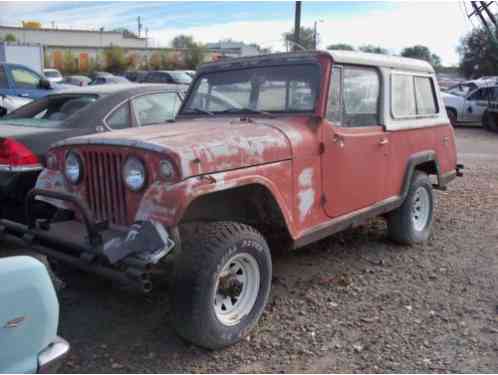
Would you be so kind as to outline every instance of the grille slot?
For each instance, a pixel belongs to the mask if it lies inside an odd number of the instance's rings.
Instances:
[[[101,221],[108,220],[110,224],[121,225],[128,225],[126,202],[126,192],[121,175],[121,168],[124,158],[121,154],[104,151],[84,151],[83,156],[85,167],[84,176],[88,204],[96,220]]]

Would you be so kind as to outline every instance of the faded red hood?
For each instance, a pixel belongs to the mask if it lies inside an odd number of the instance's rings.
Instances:
[[[180,120],[174,123],[102,133],[82,137],[72,138],[57,144],[57,146],[63,146],[81,144],[96,144],[137,147],[143,149],[163,152],[170,155],[179,162],[183,178],[202,174],[218,172],[290,159],[292,154],[290,141],[283,131],[276,127],[267,124],[262,120],[251,122],[241,121],[237,118],[222,118],[218,117],[211,119]]]

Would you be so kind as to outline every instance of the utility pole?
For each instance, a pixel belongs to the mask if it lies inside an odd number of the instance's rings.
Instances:
[[[295,6],[295,14],[294,35],[294,44],[292,50],[297,51],[300,44],[299,41],[300,41],[301,15],[301,1],[296,1]]]
[[[140,16],[137,17],[138,29],[138,37],[142,36],[141,35],[141,31],[142,27],[141,18]]]
[[[313,36],[314,46],[314,50],[317,50],[318,46],[318,38],[317,25],[318,23],[322,23],[323,21],[321,18],[320,20],[314,21],[314,32]]]

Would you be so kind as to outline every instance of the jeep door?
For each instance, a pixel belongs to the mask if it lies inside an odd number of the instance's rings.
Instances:
[[[346,66],[333,65],[326,116],[322,125],[322,141],[324,146],[322,156],[322,182],[325,200],[324,207],[327,215],[331,217],[337,217],[372,205],[384,199],[386,177],[389,158],[389,142],[379,118],[381,83],[379,70],[368,67]]]

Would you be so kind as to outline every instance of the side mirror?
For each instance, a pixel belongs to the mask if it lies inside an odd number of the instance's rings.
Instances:
[[[51,82],[44,78],[41,78],[39,82],[39,87],[42,89],[52,89]]]

